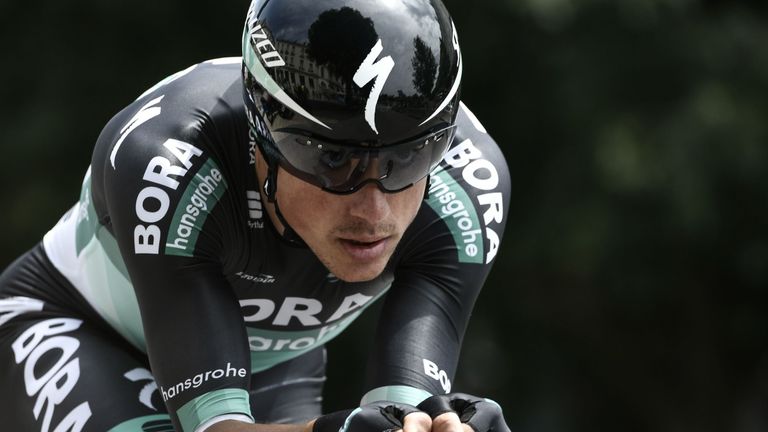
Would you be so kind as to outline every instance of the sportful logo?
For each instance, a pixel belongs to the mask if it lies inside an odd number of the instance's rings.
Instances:
[[[249,212],[249,227],[253,229],[262,229],[264,226],[262,219],[263,217],[263,208],[260,193],[251,189],[246,192]]]
[[[377,135],[378,131],[375,124],[375,113],[379,98],[385,83],[395,65],[395,63],[391,56],[385,57],[374,63],[376,59],[381,53],[383,49],[381,38],[379,39],[354,75],[353,81],[361,88],[373,80],[375,80],[370,92],[366,105],[365,112],[365,119]]]

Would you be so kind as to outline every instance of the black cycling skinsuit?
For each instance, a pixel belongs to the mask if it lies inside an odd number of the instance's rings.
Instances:
[[[319,415],[324,363],[323,344],[344,330],[368,306],[381,296],[385,301],[368,367],[368,392],[361,401],[388,400],[414,404],[433,394],[447,393],[456,370],[461,341],[471,310],[498,250],[509,199],[509,173],[499,148],[465,106],[459,109],[456,141],[430,179],[430,192],[382,275],[366,283],[347,283],[331,275],[309,249],[286,242],[274,229],[264,209],[254,166],[255,141],[249,131],[242,102],[241,58],[228,58],[201,63],[169,77],[117,114],[100,133],[78,202],[44,238],[42,243],[7,268],[0,281],[0,417],[9,431],[135,431],[200,430],[223,416],[260,422],[296,421]]]

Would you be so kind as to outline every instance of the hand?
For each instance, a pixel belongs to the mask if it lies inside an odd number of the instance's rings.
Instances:
[[[471,426],[465,423],[462,423],[459,417],[456,413],[451,411],[452,412],[447,412],[437,415],[432,421],[432,427],[431,432],[474,432]]]
[[[430,397],[419,404],[418,408],[431,416],[433,420],[432,432],[460,432],[462,429],[457,429],[456,418],[463,424],[467,425],[475,432],[511,432],[503,416],[501,407],[495,402],[489,399],[479,398],[471,395],[460,393],[452,393],[445,395],[438,395]]]
[[[410,405],[384,401],[380,401],[364,405],[354,410],[341,411],[322,416],[315,420],[312,428],[312,432],[386,432],[402,429],[403,432],[431,432],[432,419],[425,413]]]

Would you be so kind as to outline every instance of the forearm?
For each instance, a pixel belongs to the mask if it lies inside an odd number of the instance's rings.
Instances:
[[[231,420],[227,420],[216,424],[215,424],[206,430],[206,432],[311,432],[314,424],[314,420],[303,424],[250,424]]]

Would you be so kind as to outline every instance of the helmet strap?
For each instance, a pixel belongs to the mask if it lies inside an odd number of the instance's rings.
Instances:
[[[428,200],[429,198],[430,180],[430,174],[428,174],[426,178],[426,181],[424,195],[424,200]]]
[[[303,240],[288,223],[285,219],[280,210],[277,201],[274,201],[275,211],[277,216],[284,228],[282,235],[285,240],[294,245],[299,246],[306,247],[307,245]]]
[[[274,205],[275,213],[277,216],[284,229],[282,235],[283,239],[294,245],[305,247],[307,246],[303,240],[288,223],[280,210],[276,197],[277,187],[277,164],[270,161],[269,160],[267,177],[265,180],[263,188],[268,201]]]
[[[263,189],[269,203],[276,203],[277,176],[277,168],[270,162],[268,162],[268,169],[267,176],[264,182]]]

